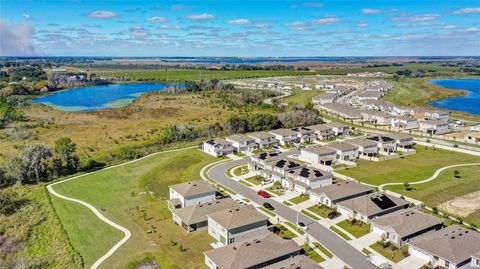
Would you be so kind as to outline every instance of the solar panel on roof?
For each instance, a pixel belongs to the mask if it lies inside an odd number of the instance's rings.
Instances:
[[[374,202],[377,206],[383,210],[396,206],[396,205],[390,198],[385,195],[381,195],[383,196],[376,196],[371,198],[372,202]]]

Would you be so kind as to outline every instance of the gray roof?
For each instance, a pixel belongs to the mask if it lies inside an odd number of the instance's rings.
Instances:
[[[393,138],[393,139],[402,141],[405,140],[413,140],[413,136],[407,134],[399,133],[391,133],[393,134],[389,134],[386,136]]]
[[[269,131],[271,134],[285,136],[295,136],[297,133],[294,131],[290,129],[277,129]]]
[[[480,259],[480,249],[479,251],[473,254],[472,257],[474,257],[478,259]]]
[[[291,130],[297,133],[306,134],[315,132],[313,131],[315,130],[308,128],[310,127],[294,127],[296,128],[291,128]]]
[[[220,138],[216,138],[214,139],[210,139],[204,142],[205,143],[213,145],[231,145],[231,142],[228,141],[224,139]]]
[[[247,134],[247,136],[257,139],[264,139],[269,138],[273,138],[275,137],[271,134],[264,131],[260,131],[262,132],[258,132]]]
[[[182,208],[174,209],[173,212],[176,215],[185,223],[189,225],[201,222],[207,221],[207,215],[213,213],[233,208],[238,204],[231,199],[226,198],[224,199],[216,200],[214,201],[186,207]]]
[[[243,134],[233,134],[235,135],[231,135],[225,138],[228,140],[234,141],[236,142],[240,142],[253,140],[254,139]]]
[[[267,221],[269,219],[265,215],[257,211],[254,206],[248,205],[237,207],[234,208],[216,212],[208,215],[208,217],[212,219],[216,222],[222,226],[227,229],[232,229],[245,226],[246,225],[263,221]]]
[[[328,124],[319,124],[311,126],[307,127],[315,131],[327,131],[332,130],[332,127],[327,125]]]
[[[207,256],[215,263],[218,268],[225,269],[241,269],[254,267],[290,254],[297,255],[300,251],[300,247],[292,240],[285,240],[272,233],[268,233],[265,236],[250,240],[237,242],[223,247],[206,251],[205,254]]]
[[[303,167],[301,168],[289,171],[288,173],[293,176],[299,176],[305,178],[309,180],[314,180],[318,178],[328,177],[333,175],[329,173],[321,170],[308,167]]]
[[[420,123],[423,124],[438,125],[448,125],[448,123],[447,122],[443,122],[438,120],[421,120]]]
[[[336,150],[333,149],[325,146],[310,146],[312,147],[307,147],[300,150],[303,151],[304,151],[319,155],[325,155],[332,154],[336,154]]]
[[[414,238],[409,243],[410,245],[447,260],[455,264],[461,263],[471,258],[471,256],[480,251],[480,234],[472,230],[468,230],[458,225],[452,225],[443,229]]]
[[[325,194],[329,199],[333,201],[349,197],[363,193],[370,192],[374,190],[374,188],[363,184],[351,181],[343,182],[322,187],[318,188],[312,190],[312,192],[319,194]]]
[[[439,218],[433,216],[419,211],[415,209],[409,208],[391,213],[372,220],[372,223],[382,227],[387,228],[392,231],[393,231],[402,237],[406,237],[429,228],[442,224],[443,220]]]
[[[383,96],[383,93],[379,91],[361,91],[357,93],[356,96],[366,98],[371,97],[375,98],[379,98]]]
[[[332,148],[336,150],[347,151],[354,150],[358,149],[358,146],[354,145],[344,142],[335,142],[325,145],[328,147]]]
[[[251,159],[256,158],[263,160],[267,162],[274,160],[279,159],[283,156],[279,154],[281,153],[273,152],[262,152],[262,153],[255,155],[251,156]]]
[[[286,169],[288,170],[303,167],[304,165],[300,163],[293,161],[289,159],[285,159],[281,158],[283,159],[278,159],[268,162],[268,164],[281,169]]]
[[[320,269],[324,268],[322,267],[304,255],[300,255],[293,257],[273,264],[266,267],[263,268],[265,269]]]
[[[353,139],[347,140],[345,142],[356,146],[369,147],[377,146],[377,142],[363,138],[357,138]]]
[[[209,185],[209,184],[202,180],[195,180],[197,181],[193,181],[181,183],[169,186],[171,188],[183,196],[190,196],[199,194],[206,193],[216,192],[216,189]]]
[[[381,192],[377,192],[355,198],[339,202],[339,205],[343,207],[359,213],[363,215],[368,217],[376,215],[396,207],[408,206],[409,202],[403,199],[395,197],[391,195]]]

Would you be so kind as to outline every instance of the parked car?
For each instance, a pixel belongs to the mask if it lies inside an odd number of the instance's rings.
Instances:
[[[339,216],[341,214],[336,211],[331,211],[333,212],[329,212],[327,216],[328,218],[329,219],[333,219]]]
[[[263,205],[266,209],[270,210],[274,210],[275,209],[270,203],[266,202],[264,202]]]
[[[305,225],[306,224],[302,222],[298,222],[297,225],[298,228],[304,231],[307,231],[308,229],[309,228]]]
[[[269,198],[271,197],[267,192],[263,190],[259,190],[257,193],[258,195],[264,198]]]

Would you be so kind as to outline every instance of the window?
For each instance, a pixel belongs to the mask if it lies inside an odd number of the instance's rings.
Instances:
[[[231,244],[235,242],[235,238],[230,238],[229,240],[229,244]]]
[[[449,268],[450,266],[448,265],[450,265],[449,261],[445,261],[445,268]]]

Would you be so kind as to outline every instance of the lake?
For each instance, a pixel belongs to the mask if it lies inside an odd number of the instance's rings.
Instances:
[[[461,111],[466,112],[472,114],[480,115],[480,79],[436,79],[428,81],[430,82],[428,83],[450,89],[456,89],[467,90],[468,94],[464,96],[460,97],[456,97],[448,98],[428,103],[431,105],[440,108],[444,109]]]
[[[182,87],[184,85],[177,84],[143,83],[139,83],[135,84],[111,84],[98,86],[78,88],[56,92],[48,95],[32,99],[33,102],[44,104],[59,110],[72,112],[91,111],[112,108],[118,108],[127,106],[142,94],[150,92],[163,90],[165,87],[170,85]]]

